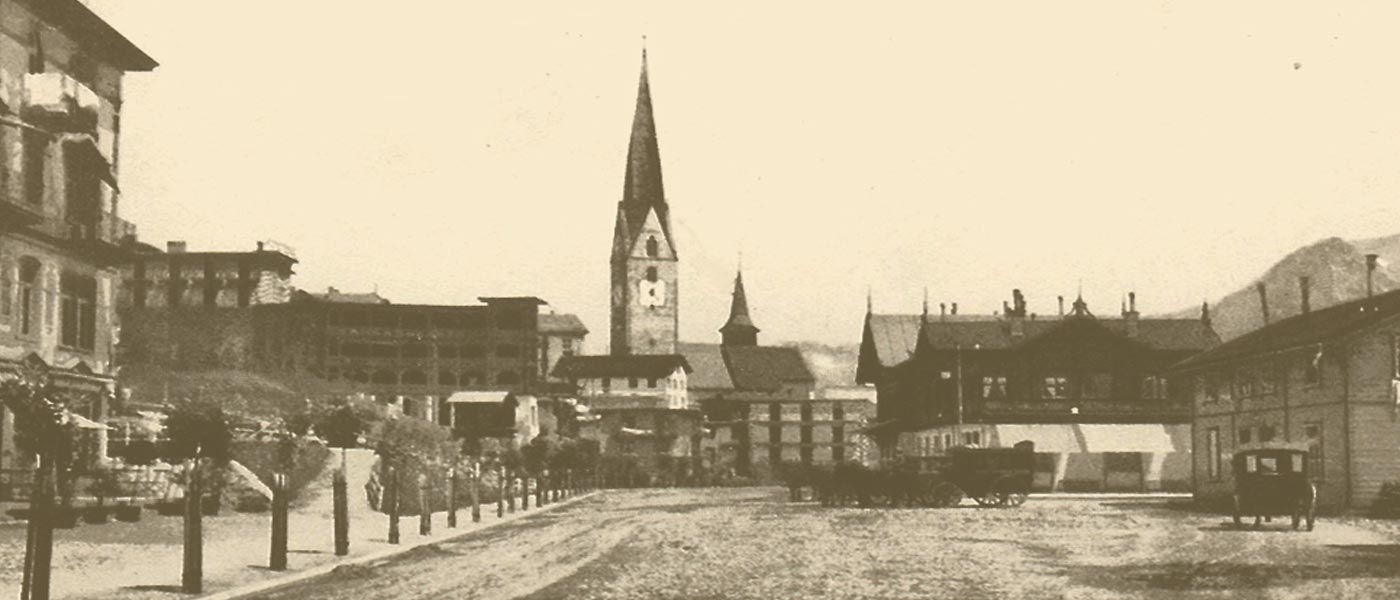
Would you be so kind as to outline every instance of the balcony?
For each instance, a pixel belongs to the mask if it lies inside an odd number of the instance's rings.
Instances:
[[[1169,400],[1151,400],[1132,398],[1117,400],[1038,400],[1032,401],[1010,400],[987,400],[968,406],[968,417],[979,416],[988,421],[1022,420],[1038,422],[1108,422],[1127,423],[1186,422],[1190,421],[1191,409],[1189,402]]]
[[[29,203],[22,199],[9,197],[8,194],[0,193],[0,225],[23,227],[33,226],[43,222],[45,217],[41,206]]]
[[[62,238],[76,250],[90,254],[100,262],[121,262],[126,252],[119,252],[129,242],[136,238],[136,226],[108,212],[99,212],[94,219],[70,219],[66,225],[67,229]]]
[[[96,134],[98,109],[100,104],[99,96],[85,85],[63,73],[48,72],[27,74],[25,78],[25,95],[24,118],[35,125],[56,132],[63,132]]]

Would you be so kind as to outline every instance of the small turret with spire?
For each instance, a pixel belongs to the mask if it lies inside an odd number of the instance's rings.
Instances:
[[[722,337],[722,346],[756,346],[759,329],[753,323],[750,316],[747,300],[742,278],[742,271],[738,271],[736,275],[730,313],[728,320],[720,330]]]

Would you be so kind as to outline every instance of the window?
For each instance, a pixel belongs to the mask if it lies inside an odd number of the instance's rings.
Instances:
[[[972,431],[968,432],[963,432],[962,436],[963,438],[963,445],[968,446],[980,445],[980,431]]]
[[[427,376],[424,372],[416,370],[410,370],[404,372],[401,377],[401,383],[408,385],[427,385]]]
[[[1044,384],[1042,390],[1041,397],[1045,399],[1063,399],[1068,397],[1068,383],[1067,378],[1060,376],[1051,376],[1043,378]]]
[[[440,359],[451,358],[456,358],[458,355],[458,347],[451,345],[441,345],[437,347],[437,355]]]
[[[1219,428],[1211,428],[1207,430],[1206,443],[1206,455],[1208,476],[1212,480],[1219,480],[1221,476]]]
[[[841,463],[845,461],[845,447],[839,444],[832,447],[832,459],[834,463]]]
[[[507,358],[517,358],[520,354],[520,348],[518,345],[510,344],[501,344],[497,346],[496,352],[498,357]]]
[[[839,404],[835,404],[832,409],[832,420],[839,422],[844,421],[845,417],[844,412],[844,407]]]
[[[800,417],[801,421],[806,422],[812,421],[813,417],[813,410],[811,404],[803,404],[800,408]]]
[[[561,341],[561,352],[563,356],[573,356],[575,352],[574,340],[569,338],[563,338]]]
[[[425,358],[429,356],[430,350],[428,346],[423,344],[407,344],[401,347],[401,354],[403,358],[409,358],[414,359]]]
[[[628,377],[629,388],[635,389],[638,387],[639,379],[636,377]]]
[[[440,371],[438,377],[438,385],[443,386],[457,386],[459,381],[456,373],[449,371]]]
[[[1322,355],[1320,347],[1316,354],[1309,356],[1304,359],[1303,372],[1303,381],[1306,386],[1316,386],[1321,383],[1322,375],[1321,361]]]
[[[1243,370],[1236,373],[1235,378],[1235,385],[1238,397],[1243,399],[1254,395],[1255,375],[1252,371],[1247,370]]]
[[[1271,366],[1267,366],[1256,372],[1257,379],[1256,392],[1261,395],[1270,395],[1274,394],[1276,387],[1275,376],[1275,371]]]
[[[1150,375],[1143,378],[1141,395],[1142,399],[1155,400],[1167,399],[1167,380],[1163,377],[1154,375]]]
[[[61,304],[61,345],[90,351],[95,348],[96,326],[96,280],[90,277],[66,273],[61,276],[60,284]]]
[[[21,133],[24,157],[23,172],[25,180],[24,195],[27,202],[32,205],[39,205],[43,203],[45,188],[45,169],[48,144],[47,134],[27,128]]]
[[[646,281],[655,283],[658,279],[658,272],[656,267],[648,267],[646,271]]]
[[[982,379],[982,397],[985,399],[1004,399],[1006,396],[1006,390],[1007,378],[1004,376],[984,376]]]
[[[610,392],[611,386],[611,377],[601,377],[601,387],[604,393]]]
[[[470,359],[484,358],[486,353],[485,348],[479,345],[467,345],[459,348],[461,358]]]
[[[1106,373],[1091,373],[1084,378],[1081,393],[1081,397],[1088,399],[1101,399],[1110,398],[1112,391],[1112,379],[1110,375]]]
[[[1237,438],[1240,445],[1246,445],[1252,443],[1252,429],[1249,427],[1243,427],[1238,430]]]
[[[769,414],[770,420],[776,421],[780,421],[782,417],[782,409],[780,403],[771,403],[769,407]]]
[[[11,273],[8,265],[0,264],[0,317],[10,317],[13,313],[13,299],[14,287],[11,278]]]
[[[1276,431],[1274,427],[1270,425],[1263,425],[1258,428],[1258,439],[1259,443],[1267,443],[1273,441],[1276,435]]]
[[[656,236],[649,236],[646,242],[645,250],[648,257],[657,257],[659,253],[659,244],[655,237]]]
[[[1323,435],[1322,422],[1309,422],[1304,424],[1304,434],[1308,448],[1308,468],[1310,472],[1310,477],[1315,480],[1324,480],[1325,469]]]
[[[519,383],[520,379],[518,374],[513,370],[502,370],[497,374],[496,383],[501,384],[511,385]]]
[[[24,335],[30,335],[38,332],[40,319],[42,312],[40,301],[41,292],[39,279],[40,271],[40,266],[37,260],[26,257],[20,260],[18,298],[20,318],[20,333]]]

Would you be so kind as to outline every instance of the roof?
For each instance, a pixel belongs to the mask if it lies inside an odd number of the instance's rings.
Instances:
[[[497,404],[504,403],[511,394],[509,391],[460,391],[452,394],[447,398],[447,402],[454,404],[459,403],[482,404]]]
[[[748,330],[756,333],[760,331],[754,324],[750,316],[741,272],[736,275],[730,312],[727,322],[721,327],[720,331],[724,332],[737,329]]]
[[[373,305],[390,304],[389,300],[376,292],[360,293],[348,293],[342,292],[331,286],[325,293],[306,292],[302,290],[306,298],[322,302],[341,304],[369,304]]]
[[[735,388],[719,344],[680,343],[677,351],[684,355],[693,369],[687,380],[687,388],[693,390],[727,390]]]
[[[39,18],[63,31],[92,54],[117,67],[127,71],[151,71],[159,64],[79,0],[18,0],[29,10],[35,13]]]
[[[682,368],[688,373],[693,372],[691,367],[683,355],[635,355],[565,356],[559,360],[553,372],[554,376],[573,379],[601,377],[666,377],[672,374],[676,368]]]
[[[1374,326],[1387,319],[1400,315],[1400,290],[1337,305],[1284,319],[1233,340],[1179,363],[1175,369],[1189,369],[1326,342]]]
[[[643,50],[642,65],[632,128],[629,141],[624,186],[623,199],[619,204],[619,226],[618,235],[625,234],[628,247],[635,241],[644,226],[648,212],[654,209],[665,237],[674,255],[674,237],[671,232],[668,207],[663,188],[661,166],[649,85],[645,50]]]
[[[745,346],[726,346],[721,349],[736,389],[743,390],[775,390],[781,388],[784,383],[810,383],[815,381],[799,349],[790,347]]]
[[[544,305],[548,303],[538,297],[528,296],[517,296],[491,297],[479,297],[478,300],[486,304],[501,303],[524,303],[538,305]]]
[[[566,333],[587,334],[588,330],[577,315],[570,314],[558,314],[550,313],[538,315],[538,329],[540,333],[551,333],[562,334]]]
[[[1024,335],[1012,336],[1009,320],[991,316],[929,317],[925,330],[926,340],[933,348],[978,347],[982,349],[1008,349],[1018,347],[1077,320],[1054,317],[1027,319],[1022,322]],[[1177,319],[1137,319],[1138,332],[1133,340],[1156,350],[1199,351],[1212,347],[1220,340],[1208,324],[1194,318]],[[888,367],[902,363],[913,354],[918,338],[921,317],[917,315],[870,315],[868,324],[876,355],[882,366]],[[1128,337],[1129,320],[1124,319],[1085,319],[1115,334]]]

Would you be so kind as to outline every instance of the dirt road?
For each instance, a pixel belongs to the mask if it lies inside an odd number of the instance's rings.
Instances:
[[[658,490],[613,492],[455,541],[433,545],[377,565],[349,568],[264,597],[302,600],[341,598],[533,598],[864,598],[1400,598],[1400,546],[1394,536],[1322,519],[1313,533],[1294,533],[1278,521],[1264,531],[1234,531],[1223,517],[1185,512],[1152,505],[1076,500],[1033,500],[1020,509],[832,509],[783,502],[780,492],[763,490]]]

